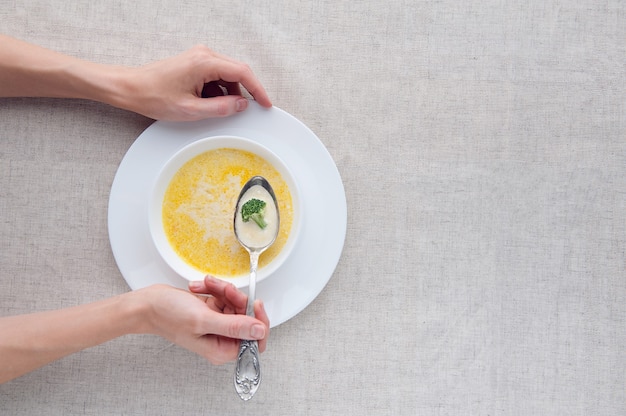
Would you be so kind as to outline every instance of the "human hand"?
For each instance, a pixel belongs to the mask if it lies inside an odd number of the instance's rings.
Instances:
[[[261,301],[257,300],[254,305],[256,319],[245,315],[247,296],[233,285],[221,280],[208,276],[202,281],[189,283],[189,287],[192,292],[200,294],[207,294],[211,297],[200,297],[186,291],[165,285],[155,285],[138,291],[148,302],[148,328],[144,331],[161,336],[183,347],[204,357],[214,364],[221,364],[234,360],[237,356],[241,339],[258,340],[260,352],[265,350],[269,333],[269,320]]]
[[[0,34],[0,97],[46,97],[87,99],[102,102],[156,119],[175,121],[186,121],[228,116],[247,108],[249,102],[240,94],[242,85],[262,107],[271,107],[272,103],[264,88],[247,64],[215,52],[205,46],[198,45],[178,55],[135,68],[95,63],[66,55]]]
[[[179,55],[136,68],[129,69],[123,78],[126,91],[118,96],[113,104],[155,119],[177,121],[187,121],[207,118],[228,116],[246,109],[249,101],[241,95],[241,85],[264,107],[271,107],[272,104],[264,88],[247,64],[217,53],[203,45],[198,45]]]

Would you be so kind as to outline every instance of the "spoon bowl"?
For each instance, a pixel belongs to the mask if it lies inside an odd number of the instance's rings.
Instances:
[[[249,253],[256,252],[262,253],[273,244],[278,235],[280,223],[280,217],[276,197],[272,187],[266,179],[260,176],[254,176],[245,183],[239,194],[233,225],[235,235],[238,241]],[[264,216],[267,220],[267,225],[262,228],[252,221],[245,221],[241,212],[243,206],[249,199],[260,199],[266,204]]]

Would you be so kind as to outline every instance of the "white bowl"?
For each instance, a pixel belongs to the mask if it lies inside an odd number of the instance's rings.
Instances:
[[[286,243],[278,255],[268,264],[258,269],[257,276],[257,282],[269,276],[283,264],[292,251],[299,234],[300,220],[299,192],[293,176],[283,161],[267,148],[254,141],[245,138],[233,136],[214,136],[195,141],[184,147],[172,156],[161,169],[153,188],[149,205],[149,227],[153,241],[159,253],[165,262],[178,274],[189,281],[202,280],[206,274],[190,265],[177,254],[167,239],[163,225],[162,216],[162,206],[165,193],[173,177],[184,164],[196,156],[205,152],[221,148],[230,148],[248,151],[261,157],[271,164],[282,176],[289,188],[292,199],[293,219],[291,230]],[[239,288],[246,287],[248,283],[248,274],[238,277],[214,276],[232,283]]]

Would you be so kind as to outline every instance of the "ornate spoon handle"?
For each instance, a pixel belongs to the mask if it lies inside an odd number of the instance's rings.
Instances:
[[[241,340],[239,353],[237,358],[234,379],[235,389],[241,399],[246,401],[252,398],[258,389],[261,379],[259,356],[258,345],[257,341],[249,340]],[[246,314],[250,316],[254,316],[254,310],[253,306],[255,297],[256,276],[258,263],[258,259],[260,254],[258,251],[250,251],[250,258],[251,263],[250,272],[250,276],[248,300]]]
[[[243,340],[240,345],[240,349],[236,365],[234,381],[236,390],[240,398],[245,401],[251,399],[257,390],[261,380],[260,366],[258,352],[258,345],[257,341]]]

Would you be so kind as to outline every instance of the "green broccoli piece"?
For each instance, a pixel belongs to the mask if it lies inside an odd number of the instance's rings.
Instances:
[[[264,216],[266,206],[266,202],[255,198],[252,198],[243,204],[241,208],[242,220],[245,222],[249,222],[249,220],[253,220],[262,230],[267,226],[267,222],[265,221]]]

